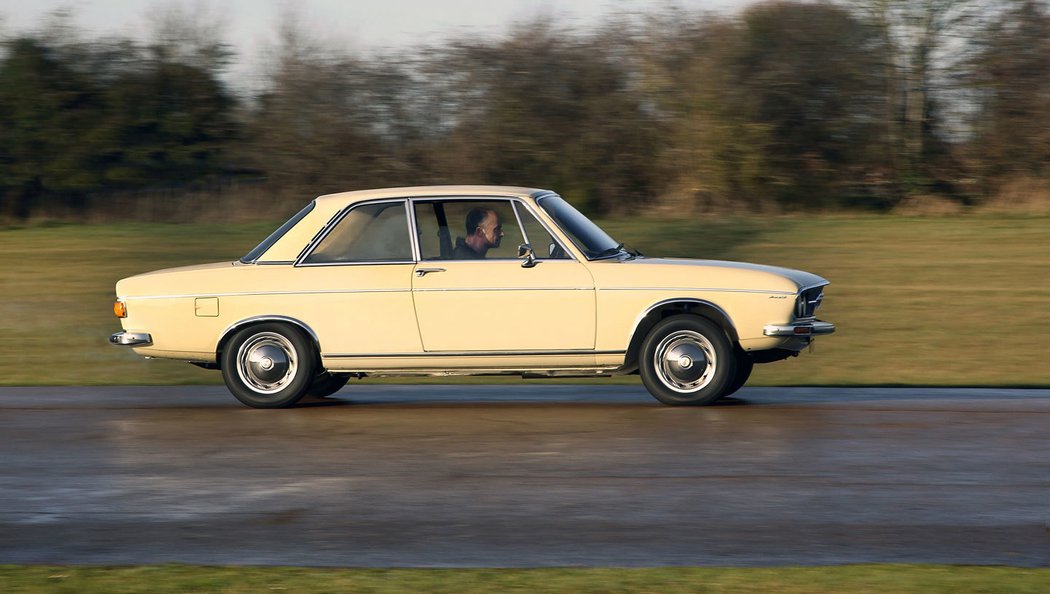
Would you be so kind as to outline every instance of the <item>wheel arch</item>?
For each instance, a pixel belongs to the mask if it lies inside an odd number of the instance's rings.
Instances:
[[[315,331],[307,324],[293,317],[274,315],[263,315],[244,319],[229,326],[221,335],[215,350],[217,363],[221,369],[222,354],[231,338],[239,331],[245,328],[265,323],[283,323],[291,325],[303,331],[313,345],[319,362],[320,362],[320,341]]]
[[[706,300],[693,298],[673,298],[654,303],[641,313],[636,320],[632,332],[623,367],[633,373],[638,369],[638,358],[641,346],[649,332],[655,325],[665,318],[676,315],[694,315],[707,319],[720,327],[726,334],[733,346],[739,347],[739,335],[728,313],[715,303]]]

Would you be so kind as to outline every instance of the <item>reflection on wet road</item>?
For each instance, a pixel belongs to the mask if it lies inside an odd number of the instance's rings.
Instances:
[[[184,563],[364,566],[544,566],[763,565],[871,562],[922,562],[1048,566],[1050,556],[1050,390],[987,390],[747,388],[726,404],[703,408],[669,408],[658,404],[640,387],[531,384],[488,386],[387,386],[362,383],[345,388],[336,399],[281,412],[244,409],[221,387],[71,388],[0,388],[0,433],[4,455],[0,483],[0,563]]]

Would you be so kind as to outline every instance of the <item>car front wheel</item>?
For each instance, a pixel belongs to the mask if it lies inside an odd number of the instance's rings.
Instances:
[[[745,385],[753,370],[754,366],[754,360],[751,355],[741,349],[737,349],[735,360],[736,366],[735,376],[722,396],[723,399],[737,392]]]
[[[298,329],[282,324],[261,324],[240,330],[232,337],[222,355],[222,370],[225,383],[234,396],[243,403],[253,408],[282,408],[292,406],[302,398],[310,387],[315,376],[316,358],[312,344]]]
[[[721,328],[704,318],[688,315],[679,315],[665,319],[652,328],[642,345],[640,367],[641,378],[648,391],[659,401],[669,405],[706,405],[725,395],[735,375],[736,362],[730,341]]]

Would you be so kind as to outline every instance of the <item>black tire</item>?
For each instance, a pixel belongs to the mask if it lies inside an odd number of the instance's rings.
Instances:
[[[345,386],[350,378],[350,374],[342,373],[332,373],[327,371],[316,376],[307,391],[307,396],[319,398],[324,398],[333,395]]]
[[[677,315],[665,319],[654,326],[642,344],[639,372],[644,385],[657,400],[667,405],[704,405],[714,402],[725,394],[736,374],[736,358],[730,341],[722,329],[707,319],[692,315]]]
[[[727,397],[735,393],[745,385],[753,370],[754,366],[754,360],[750,354],[738,348],[736,351],[736,366],[734,378],[730,383],[722,397],[723,398]]]
[[[313,345],[303,333],[293,326],[277,323],[264,323],[240,330],[231,339],[222,354],[222,371],[224,380],[231,393],[245,405],[255,408],[283,408],[293,406],[306,394],[316,374],[317,354]]]

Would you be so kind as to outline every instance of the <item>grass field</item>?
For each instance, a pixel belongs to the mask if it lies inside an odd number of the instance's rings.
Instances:
[[[308,594],[326,592],[383,594],[405,592],[464,594],[510,592],[534,592],[580,594],[649,593],[655,594],[776,592],[781,594],[834,593],[898,594],[909,592],[956,594],[981,593],[1044,593],[1050,580],[1050,570],[983,567],[876,565],[832,567],[746,569],[684,568],[622,569],[546,569],[512,570],[403,569],[385,570],[280,568],[228,568],[176,566],[149,566],[133,568],[33,567],[0,566],[0,590],[9,594],[36,593],[102,594],[135,593],[158,594],[192,592],[227,593],[289,592]]]
[[[1042,330],[1050,324],[1050,217],[975,215],[943,218],[908,218],[884,216],[832,216],[660,221],[642,220],[602,222],[612,235],[651,256],[680,256],[744,260],[804,269],[832,280],[820,316],[836,323],[839,331],[796,359],[756,368],[751,385],[931,385],[1050,386],[1050,369],[1045,360]],[[183,264],[237,259],[268,234],[276,224],[224,225],[134,225],[38,226],[0,231],[0,284],[3,288],[0,318],[0,385],[210,383],[221,381],[218,374],[175,362],[144,360],[105,341],[120,326],[111,313],[114,281],[134,273]]]

